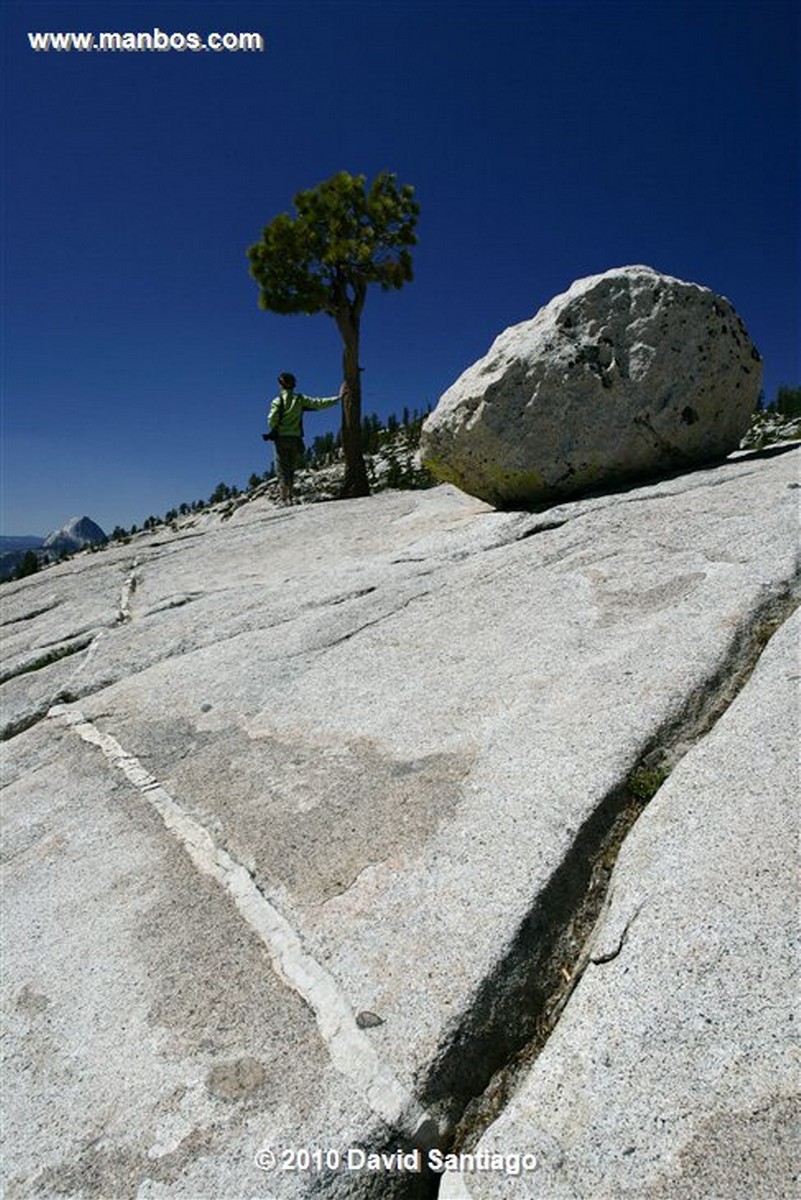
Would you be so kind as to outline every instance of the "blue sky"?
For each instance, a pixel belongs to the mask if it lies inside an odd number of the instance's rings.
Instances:
[[[278,371],[293,370],[309,395],[334,394],[341,378],[340,342],[329,317],[275,316],[260,311],[244,252],[274,215],[292,209],[293,195],[342,169],[371,176],[385,168],[415,187],[421,211],[414,281],[401,292],[369,294],[363,321],[364,411],[382,414],[432,404],[504,327],[526,319],[576,278],[639,262],[713,288],[732,299],[765,361],[765,392],[799,381],[799,211],[799,6],[794,2],[580,0],[453,3],[449,0],[295,0],[291,3],[45,3],[6,3],[3,10],[5,142],[2,534],[40,534],[86,513],[109,531],[209,495],[219,481],[241,486],[268,466],[271,450],[260,438]],[[153,31],[260,32],[266,45],[262,53],[34,53],[27,32]],[[334,409],[309,420],[309,437],[337,427]]]

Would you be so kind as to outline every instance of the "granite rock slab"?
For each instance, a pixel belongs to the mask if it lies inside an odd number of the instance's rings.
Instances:
[[[3,623],[11,646],[3,689],[5,814],[5,992],[10,1093],[4,1173],[7,1196],[108,1194],[166,1198],[431,1195],[430,1182],[404,1171],[265,1172],[255,1155],[307,1147],[391,1153],[447,1144],[464,1107],[527,1030],[525,989],[548,942],[556,884],[580,873],[579,852],[617,789],[648,750],[672,737],[757,654],[761,624],[788,615],[797,583],[797,452],[750,456],[649,486],[533,513],[498,513],[451,487],[283,510],[257,500],[220,519],[73,560],[3,589]],[[53,662],[36,660],[42,648],[70,643],[90,633],[88,643]]]
[[[799,1193],[798,1152],[801,1129],[801,1060],[798,1041],[799,945],[799,637],[801,622],[797,613],[771,640],[749,682],[711,732],[686,754],[630,833],[615,867],[607,906],[588,948],[589,962],[549,1042],[504,1111],[475,1147],[476,1162],[523,1152],[535,1155],[538,1166],[512,1179],[504,1170],[466,1172],[442,1185],[442,1200],[489,1200],[498,1197],[574,1200],[590,1198],[789,1200]]]

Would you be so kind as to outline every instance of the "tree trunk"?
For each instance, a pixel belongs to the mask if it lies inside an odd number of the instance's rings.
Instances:
[[[343,375],[349,389],[342,402],[342,441],[345,464],[345,474],[341,497],[350,498],[370,495],[370,489],[362,450],[361,429],[361,387],[359,361],[359,319],[352,312],[338,314],[337,323],[343,342]]]

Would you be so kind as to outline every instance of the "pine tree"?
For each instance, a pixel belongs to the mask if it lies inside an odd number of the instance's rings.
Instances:
[[[16,579],[22,579],[40,571],[40,562],[38,557],[33,550],[27,550],[12,577]]]
[[[343,399],[342,439],[345,461],[343,496],[358,496],[370,493],[361,444],[361,384],[359,363],[361,319],[369,285],[378,284],[383,291],[401,287],[413,277],[410,248],[418,242],[414,231],[419,211],[410,185],[397,186],[393,173],[381,172],[367,190],[364,175],[352,176],[343,170],[311,190],[298,193],[294,199],[297,216],[282,214],[265,227],[261,241],[249,247],[250,271],[260,288],[259,306],[275,313],[325,313],[335,320],[343,345],[343,374],[349,389]]]
[[[220,482],[212,494],[208,502],[211,506],[222,502],[229,498],[231,493],[229,488],[224,482]]]
[[[776,411],[781,414],[788,417],[797,417],[801,416],[801,387],[792,387],[785,385],[778,387],[775,405]]]

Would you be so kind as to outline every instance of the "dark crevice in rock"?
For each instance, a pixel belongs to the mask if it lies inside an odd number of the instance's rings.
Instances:
[[[769,639],[799,605],[799,577],[764,598],[733,634],[728,653],[719,669],[688,697],[677,714],[668,719],[641,751],[626,779],[604,796],[576,835],[573,844],[518,931],[513,944],[484,983],[419,1088],[420,1100],[446,1129],[449,1149],[470,1149],[504,1108],[522,1072],[529,1069],[546,1043],[593,953],[591,936],[606,899],[610,878],[623,841],[673,767],[717,722],[746,683]],[[613,956],[620,952],[625,941],[625,930]]]
[[[797,437],[794,441],[786,441],[778,444],[766,446],[758,449],[750,449],[741,453],[736,461],[746,461],[767,459],[787,453],[796,452],[799,448],[799,441]]]
[[[163,547],[170,548],[175,544],[179,542],[195,540],[200,537],[204,536],[204,531],[199,531],[196,533],[191,533],[179,534],[164,541],[154,541],[146,543],[146,548],[161,548]]]
[[[15,737],[33,727],[46,718],[49,708],[49,704],[27,713],[26,715],[8,723],[0,731],[0,742],[10,740]]]
[[[9,740],[33,727],[45,719],[53,703],[70,703],[77,699],[76,695],[65,690],[60,690],[55,695],[40,700],[36,706],[13,718],[0,727],[0,742]],[[89,648],[100,634],[96,629],[92,634],[69,643],[35,659],[29,660],[0,677],[0,686],[26,674],[45,669],[67,657],[71,656]],[[100,686],[86,689],[85,695],[109,685],[105,682]]]
[[[146,619],[153,616],[176,609],[184,607],[204,597],[206,593],[200,591],[165,599],[153,607],[145,611],[142,615],[142,619]]]
[[[312,652],[317,653],[325,653],[356,636],[365,630],[394,617],[404,610],[416,601],[427,598],[431,595],[431,589],[414,594],[398,605],[382,613],[334,639],[324,645],[316,647],[311,651],[307,649],[296,655],[292,655],[287,657],[301,657]]]
[[[542,533],[559,529],[568,524],[569,518],[559,519],[561,520],[546,521],[538,524],[532,528],[527,528],[513,539],[515,542],[524,540]]]
[[[57,659],[66,656],[60,649],[66,645],[75,646],[79,650],[93,642],[99,635],[101,629],[95,626],[74,631],[70,634],[63,635],[40,642],[37,648],[51,654],[50,648],[54,646]],[[83,639],[83,644],[77,644]],[[41,654],[41,658],[47,657]],[[18,673],[26,673],[24,670]],[[49,665],[47,662],[42,665]],[[0,682],[4,681],[0,677]]]
[[[64,658],[80,652],[90,646],[97,636],[97,631],[95,630],[66,644],[59,646],[39,656],[23,661],[20,665],[0,674],[0,685],[4,684],[17,677],[40,670],[50,666]]]
[[[733,637],[729,656],[710,679],[687,698],[680,713],[666,724],[643,753],[640,766],[643,772],[668,771],[703,737],[708,734],[748,681],[768,641],[798,607],[801,590],[801,562],[795,576],[780,590],[771,591],[755,608]]]
[[[0,627],[6,627],[34,619],[49,612],[58,607],[60,602],[56,602],[34,610],[19,617],[9,619],[9,620],[0,622]]]
[[[376,586],[370,586],[338,596],[325,602],[329,605],[333,606],[341,604],[351,600],[355,600],[371,594],[377,590]]]

